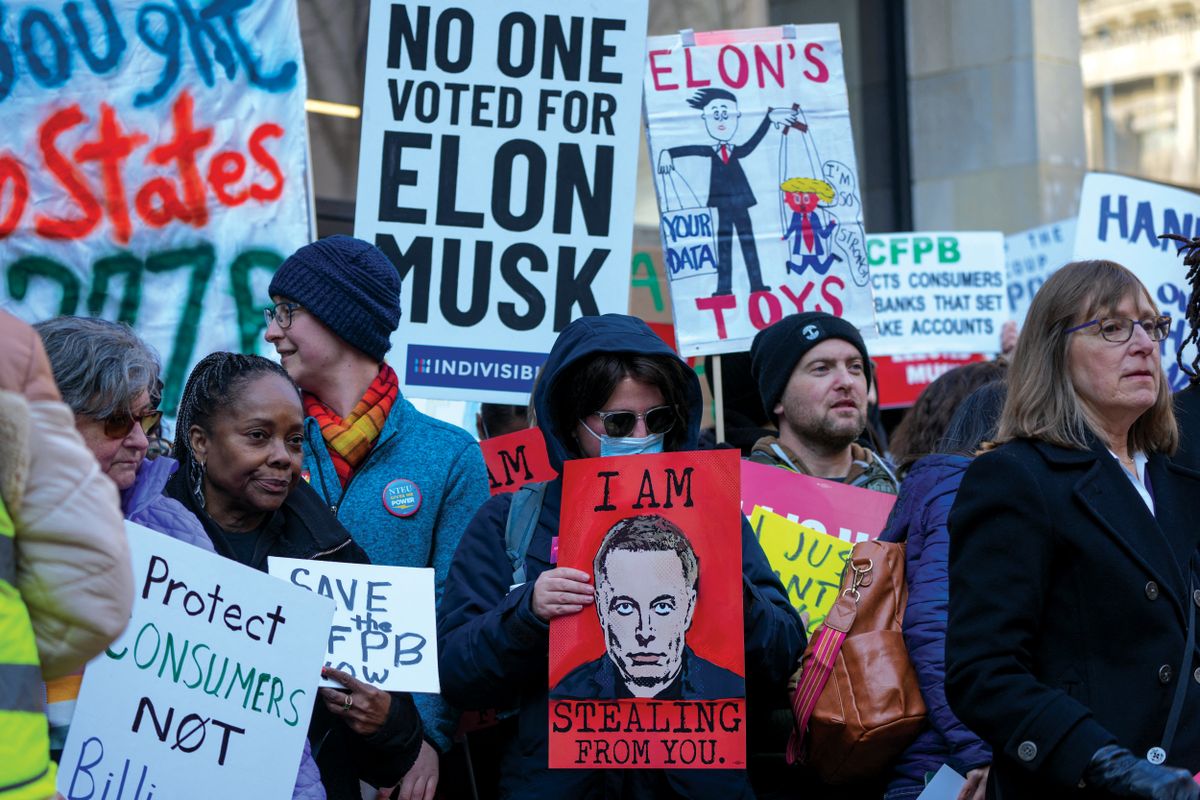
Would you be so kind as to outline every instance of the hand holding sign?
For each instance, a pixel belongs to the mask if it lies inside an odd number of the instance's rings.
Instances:
[[[318,691],[319,697],[329,712],[342,719],[351,730],[362,736],[369,736],[377,732],[387,720],[392,698],[388,693],[362,682],[342,671],[327,667],[321,670],[322,677],[336,681],[349,690],[344,692],[340,690],[322,687]]]
[[[533,611],[538,618],[546,622],[556,617],[577,613],[594,602],[594,589],[589,582],[591,576],[581,570],[561,567],[543,572],[535,582],[532,601]]]

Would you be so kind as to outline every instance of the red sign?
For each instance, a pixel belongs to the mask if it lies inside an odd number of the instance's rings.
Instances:
[[[854,543],[876,538],[882,531],[896,499],[894,495],[846,485],[833,481],[802,475],[782,468],[746,461],[741,461],[742,510],[748,517],[757,506],[817,531]]]
[[[483,440],[480,444],[487,470],[491,495],[515,491],[526,483],[553,480],[558,474],[549,463],[545,441],[539,428],[531,428]]]
[[[744,657],[738,452],[725,450],[569,461],[565,467],[558,565],[582,570],[592,575],[596,590],[595,608],[553,619],[550,628],[549,767],[554,768],[744,768],[746,762]]]
[[[934,380],[951,369],[970,363],[986,361],[991,357],[984,354],[927,354],[902,356],[878,356],[872,358],[876,371],[880,409],[901,408],[911,406],[925,387]]]

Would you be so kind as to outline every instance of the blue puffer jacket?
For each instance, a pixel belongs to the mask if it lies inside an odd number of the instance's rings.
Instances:
[[[134,484],[120,493],[121,505],[125,519],[166,534],[178,540],[214,553],[214,548],[199,520],[178,501],[163,494],[168,481],[179,467],[178,462],[165,455],[152,460],[144,459],[137,471]]]
[[[398,396],[370,453],[343,490],[317,421],[309,416],[305,422],[304,466],[311,484],[374,564],[435,569],[436,594],[440,601],[452,557],[470,520],[489,495],[486,472],[478,443],[462,429],[421,414],[404,396]],[[442,752],[448,751],[459,716],[440,695],[412,694],[422,718],[425,737]],[[407,516],[396,516],[385,504],[385,487],[399,478],[415,483],[421,497],[415,510]]]
[[[558,534],[562,489],[561,478],[549,483],[536,528],[526,554],[526,582],[510,590],[514,572],[505,551],[505,525],[512,494],[492,496],[473,519],[454,558],[439,615],[439,661],[443,692],[454,702],[468,709],[519,707],[517,736],[504,744],[499,792],[501,797],[560,797],[582,800],[601,797],[646,798],[688,797],[727,800],[754,797],[744,770],[551,770],[547,769],[549,626],[532,612],[532,589],[539,575],[550,568],[551,541]],[[753,706],[756,698],[782,692],[806,643],[803,627],[744,518],[741,532],[747,704]],[[552,465],[560,472],[570,453],[552,431],[549,396],[557,375],[571,363],[596,353],[628,351],[676,356],[642,321],[621,314],[579,318],[560,333],[533,394],[535,407]],[[689,431],[684,450],[696,447],[702,403],[698,379],[688,370]]]
[[[926,772],[935,772],[945,763],[963,775],[968,771],[991,763],[991,749],[962,723],[949,707],[944,688],[945,670],[945,642],[949,597],[949,539],[947,520],[961,481],[972,459],[954,455],[930,455],[915,463],[904,480],[896,505],[881,541],[906,541],[906,572],[909,594],[903,626],[904,636],[928,711],[929,726],[896,762],[888,791],[924,787]]]

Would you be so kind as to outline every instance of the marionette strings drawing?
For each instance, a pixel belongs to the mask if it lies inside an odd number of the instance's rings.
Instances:
[[[807,129],[797,122],[798,106],[787,109],[768,109],[749,137],[740,142],[735,141],[742,115],[734,92],[718,88],[703,88],[687,101],[688,106],[700,113],[708,141],[661,150],[658,161],[658,172],[663,178],[664,212],[669,210],[672,191],[682,207],[685,203],[674,186],[670,192],[666,183],[676,175],[674,159],[693,157],[709,160],[709,184],[706,208],[716,212],[716,226],[695,212],[686,220],[694,238],[710,238],[715,227],[717,286],[713,296],[732,294],[733,235],[737,234],[751,292],[770,290],[762,278],[751,218],[749,210],[758,203],[742,163],[752,157],[773,124],[785,130],[795,128]],[[705,254],[702,242],[686,250],[692,270],[701,271],[711,259],[711,253]],[[693,205],[700,207],[698,198]],[[689,185],[686,190],[694,195]]]
[[[597,699],[650,698],[674,700],[718,699],[744,696],[744,678],[697,655],[687,644],[687,634],[692,624],[699,590],[700,564],[689,538],[678,525],[659,515],[641,515],[621,519],[606,532],[594,556],[595,601],[606,653],[571,670],[550,692],[554,698]]]

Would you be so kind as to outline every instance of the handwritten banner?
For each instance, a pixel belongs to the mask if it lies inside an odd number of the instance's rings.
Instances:
[[[1072,218],[1027,230],[1005,237],[1009,308],[1011,317],[1019,323],[1024,320],[1033,297],[1046,279],[1071,259],[1075,238],[1076,220]]]
[[[86,4],[56,0],[6,2],[0,32],[0,114],[7,124],[0,152],[0,307],[32,322],[65,313],[99,316],[129,323],[164,356],[164,410],[172,414],[191,365],[212,350],[257,351],[271,274],[286,255],[311,240],[304,73],[295,0],[250,0],[197,7],[195,0],[165,3],[125,0]]]
[[[596,592],[596,609],[553,619],[550,626],[550,768],[744,768],[746,756],[740,517],[737,497],[738,453],[729,450],[570,461],[565,465],[558,565],[592,573]]]
[[[989,356],[985,354],[919,354],[903,356],[872,356],[878,390],[878,404],[881,409],[903,408],[913,405],[923,389],[947,371],[965,364],[989,360]]]
[[[1161,343],[1162,361],[1172,388],[1177,391],[1187,385],[1187,376],[1177,365],[1176,356],[1189,329],[1185,318],[1190,289],[1186,281],[1186,269],[1177,253],[1178,242],[1158,238],[1166,232],[1190,237],[1200,235],[1200,195],[1173,187],[1111,174],[1093,173],[1086,176],[1082,188],[1073,259],[1109,259],[1128,267],[1140,278],[1163,313],[1170,314],[1174,319],[1170,336]],[[1190,363],[1195,354],[1194,346],[1189,346],[1184,355],[1185,363]]]
[[[325,665],[333,667],[385,691],[440,693],[437,656],[434,573],[433,569],[325,562],[269,557],[268,564],[270,574],[301,588],[333,600],[337,607],[327,637]],[[323,684],[336,687],[341,685],[331,680]]]
[[[280,800],[291,798],[312,710],[333,606],[328,600],[286,585],[246,567],[127,521],[136,591],[131,622],[123,635],[87,666],[58,772],[58,789],[67,800],[107,797],[196,799],[246,797]]]
[[[558,332],[576,317],[627,310],[638,142],[640,90],[648,0],[574,2],[568,6],[554,0],[523,0],[518,11],[506,3],[407,2],[371,0],[355,234],[379,245],[395,264],[404,283],[404,331],[394,339],[405,368],[398,370],[406,395],[523,404]]]
[[[867,249],[875,292],[875,310],[880,338],[870,344],[872,354],[891,355],[938,352],[968,353],[995,352],[999,349],[1001,327],[1009,315],[1006,288],[1003,236],[997,232],[971,233],[932,233],[875,235],[867,238]]]
[[[787,591],[789,599],[798,612],[807,615],[807,630],[810,635],[819,627],[837,599],[842,573],[853,549],[853,544],[805,526],[755,506],[750,517],[750,523],[769,562]]]
[[[896,499],[893,495],[803,475],[772,466],[741,461],[741,501],[743,512],[752,512],[756,506],[819,532],[835,536],[851,544],[876,538],[882,531]]]
[[[539,428],[531,428],[479,441],[485,462],[491,494],[515,491],[526,483],[548,481],[557,477],[557,471],[550,465],[544,438]]]
[[[689,356],[748,350],[754,333],[787,315],[812,310],[825,310],[873,333],[874,320],[863,229],[861,196],[851,130],[838,25],[795,26],[796,39],[784,39],[782,27],[695,34],[695,43],[685,45],[680,36],[651,37],[644,81],[647,135],[661,218],[662,244],[681,354]]]

